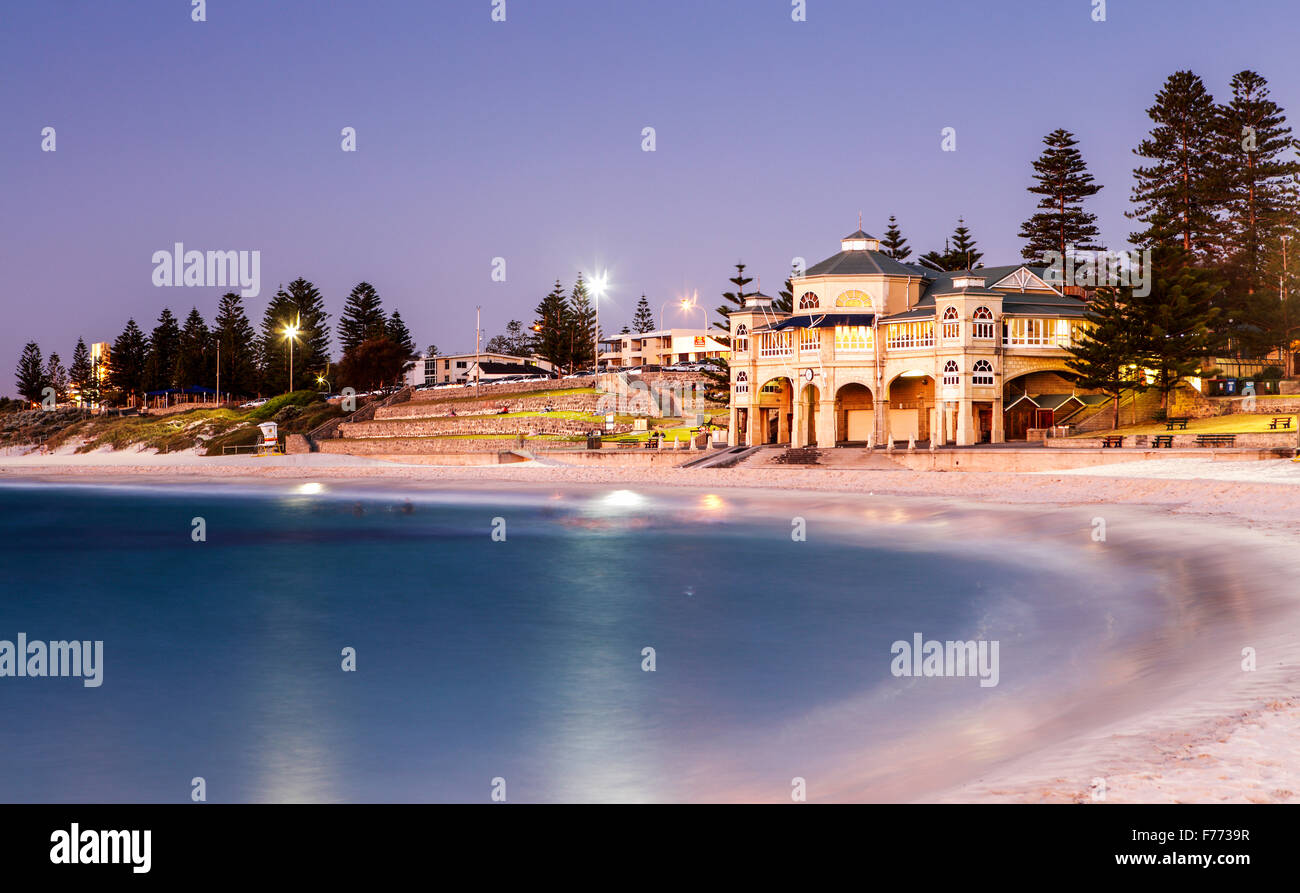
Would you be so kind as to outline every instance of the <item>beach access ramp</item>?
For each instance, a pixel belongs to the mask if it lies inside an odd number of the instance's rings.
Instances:
[[[730,468],[764,448],[760,446],[738,446],[720,450],[715,453],[709,454],[682,464],[678,468]]]

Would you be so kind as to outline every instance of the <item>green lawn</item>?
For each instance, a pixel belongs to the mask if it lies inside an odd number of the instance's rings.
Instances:
[[[1201,419],[1191,419],[1186,430],[1167,431],[1164,421],[1122,427],[1113,430],[1089,432],[1071,436],[1074,438],[1093,439],[1109,435],[1205,434],[1272,433],[1287,433],[1284,429],[1269,429],[1273,415],[1257,413],[1253,414],[1237,414]],[[1292,420],[1290,430],[1295,432],[1297,423],[1295,416],[1290,416]]]

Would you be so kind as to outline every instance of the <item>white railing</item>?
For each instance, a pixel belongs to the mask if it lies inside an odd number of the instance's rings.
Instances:
[[[760,357],[785,357],[792,356],[794,352],[793,345],[793,333],[789,331],[761,333],[759,353]]]

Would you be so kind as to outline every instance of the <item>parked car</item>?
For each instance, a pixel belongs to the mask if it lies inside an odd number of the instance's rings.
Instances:
[[[268,402],[268,398],[260,398],[241,404],[239,408],[244,409],[248,409],[260,407]]]

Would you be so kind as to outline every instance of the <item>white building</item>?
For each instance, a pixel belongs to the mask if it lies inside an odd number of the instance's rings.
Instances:
[[[712,357],[728,357],[728,347],[715,339],[709,329],[682,329],[657,330],[645,333],[626,333],[601,340],[600,364],[612,368],[622,368],[647,364],[666,365],[687,362],[695,362]]]
[[[411,386],[456,383],[462,383],[470,379],[471,371],[477,362],[518,365],[525,364],[538,367],[545,371],[553,371],[554,367],[552,363],[536,356],[527,358],[483,351],[485,352],[430,357],[421,355],[406,374],[405,383]],[[517,374],[525,374],[523,369]]]

